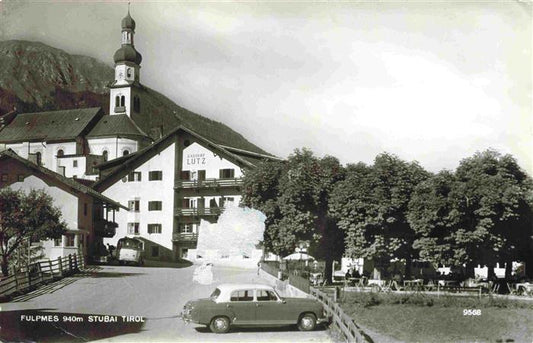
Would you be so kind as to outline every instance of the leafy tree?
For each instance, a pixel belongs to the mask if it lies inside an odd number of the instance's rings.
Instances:
[[[53,199],[42,190],[33,190],[26,194],[20,191],[15,191],[8,188],[0,190],[0,247],[1,269],[4,276],[8,276],[8,267],[9,259],[16,250],[24,243],[28,241],[37,241],[52,238],[58,238],[65,233],[67,226],[65,222],[61,219],[61,212],[59,208],[53,206]]]
[[[393,257],[406,259],[406,274],[410,275],[410,262],[416,254],[412,247],[414,236],[406,217],[411,195],[416,185],[427,178],[429,174],[417,162],[408,163],[391,154],[384,153],[377,156],[372,166],[368,166],[362,163],[348,166],[345,180],[338,182],[331,196],[329,211],[338,221],[338,225],[346,233],[346,255],[356,258],[360,257],[375,260],[377,267],[385,267]]]
[[[462,161],[455,173],[442,172],[423,183],[417,188],[410,204],[409,220],[418,237],[414,244],[422,256],[436,263],[442,263],[456,266],[467,265],[467,276],[473,276],[473,267],[478,264],[489,266],[489,277],[492,273],[496,262],[507,262],[506,276],[510,276],[511,260],[526,260],[533,265],[531,248],[533,191],[532,180],[521,169],[514,158],[509,155],[502,156],[495,151],[487,150]]]
[[[344,177],[344,169],[336,158],[329,156],[321,158],[316,158],[310,150],[296,150],[285,162],[266,162],[260,165],[254,170],[246,173],[244,180],[243,204],[261,210],[267,217],[264,238],[265,247],[270,251],[282,256],[292,253],[301,241],[310,241],[310,251],[315,257],[326,259],[326,278],[331,275],[331,261],[341,258],[343,251],[343,235],[328,215],[328,210],[329,195],[336,183]]]

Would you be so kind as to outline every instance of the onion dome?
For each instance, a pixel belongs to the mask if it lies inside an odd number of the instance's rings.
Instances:
[[[127,16],[123,18],[121,23],[122,27],[123,30],[128,29],[135,30],[136,24],[132,17],[130,15],[129,10]]]
[[[139,65],[141,63],[142,59],[142,55],[131,45],[124,45],[116,51],[114,55],[114,61],[115,63],[124,62],[131,62],[135,63]]]

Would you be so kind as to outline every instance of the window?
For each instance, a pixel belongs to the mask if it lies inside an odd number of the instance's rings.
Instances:
[[[134,235],[138,235],[139,233],[139,224],[138,222],[134,222],[132,223],[128,223],[128,234]]]
[[[181,179],[184,180],[190,180],[190,171],[182,171],[181,174]]]
[[[108,151],[106,150],[105,149],[102,153],[103,159],[105,161],[103,162],[108,161]]]
[[[162,232],[162,224],[148,224],[147,226],[147,230],[149,234],[161,234]]]
[[[39,165],[41,165],[42,159],[41,152],[37,152],[36,155],[36,163]]]
[[[198,170],[198,180],[200,181],[204,181],[206,178],[206,171],[204,170]]]
[[[54,245],[55,247],[59,247],[62,246],[62,238],[57,238],[55,239],[54,240]]]
[[[219,172],[219,178],[222,179],[234,178],[234,169],[220,169]]]
[[[23,174],[18,174],[17,176],[17,180],[20,182],[24,181],[25,178]]]
[[[131,68],[127,68],[127,72],[126,70],[127,76],[129,78],[131,78],[132,74],[131,72]]]
[[[9,175],[7,174],[2,174],[1,177],[1,181],[6,182],[9,180]]]
[[[257,301],[276,301],[278,300],[277,297],[274,292],[267,290],[257,290]]]
[[[253,299],[253,290],[241,290],[239,291],[235,291],[231,293],[230,301],[252,301]]]
[[[193,224],[182,224],[180,227],[180,233],[192,233],[193,231]]]
[[[67,234],[65,235],[66,239],[66,245],[64,246],[69,247],[74,247],[74,234]]]
[[[121,105],[120,103],[121,107],[123,107],[125,106],[125,97],[123,94],[120,99]]]
[[[117,95],[115,98],[115,107],[119,107],[120,105],[120,97]]]
[[[140,200],[132,200],[128,201],[128,207],[130,211],[132,211],[139,212],[140,208]]]
[[[130,172],[128,176],[128,182],[139,181],[141,181],[141,172]]]
[[[78,167],[78,161],[77,160],[73,160],[73,166],[74,168]]]
[[[130,154],[130,151],[126,149],[126,150],[123,151],[123,156],[126,156]]]
[[[162,201],[149,201],[148,204],[148,210],[151,211],[161,211],[162,209]]]
[[[151,256],[154,257],[159,257],[159,246],[152,246],[151,249]]]
[[[182,208],[186,209],[191,208],[190,199],[182,199]]]
[[[57,157],[61,157],[64,156],[64,150],[60,149],[57,151]]]
[[[149,174],[149,181],[163,180],[162,179],[162,171],[150,171]]]

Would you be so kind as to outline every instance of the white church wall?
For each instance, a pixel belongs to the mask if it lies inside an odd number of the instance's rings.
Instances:
[[[110,160],[123,156],[125,150],[129,151],[129,153],[135,153],[138,149],[138,145],[137,141],[131,139],[121,138],[117,138],[94,138],[88,139],[88,142],[90,153],[96,155],[103,155],[104,150],[108,152],[108,160]]]

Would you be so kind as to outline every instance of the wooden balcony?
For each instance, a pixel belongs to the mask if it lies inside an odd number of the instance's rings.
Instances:
[[[201,189],[199,188],[212,189],[234,187],[238,187],[242,186],[243,182],[242,178],[232,178],[230,179],[217,179],[195,180],[177,180],[175,184],[175,188],[192,189]]]
[[[118,226],[118,224],[114,222],[109,221],[102,219],[95,219],[93,224],[94,230],[95,235],[99,237],[111,238],[112,237],[116,234],[116,229]]]
[[[222,207],[212,207],[208,208],[176,208],[175,211],[175,215],[178,216],[217,216],[219,215],[223,212],[224,208]]]
[[[196,242],[198,238],[198,234],[196,233],[185,233],[181,232],[183,233],[173,233],[173,241],[188,242]]]

